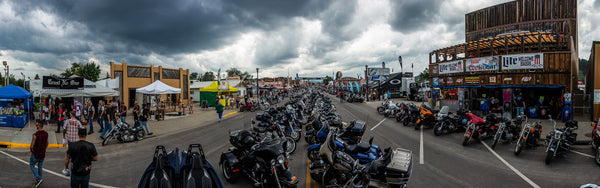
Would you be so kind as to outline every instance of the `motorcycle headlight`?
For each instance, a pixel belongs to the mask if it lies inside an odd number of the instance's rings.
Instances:
[[[561,138],[562,134],[562,132],[555,132],[554,137],[554,139],[559,140]]]
[[[279,155],[277,158],[277,162],[280,164],[285,164],[285,159],[286,159],[284,155]]]

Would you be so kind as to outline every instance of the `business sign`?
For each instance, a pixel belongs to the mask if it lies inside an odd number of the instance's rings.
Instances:
[[[442,78],[440,78],[439,81],[440,84],[444,84],[444,79]]]
[[[464,81],[462,80],[464,79],[460,78],[455,81],[458,83],[462,83]]]
[[[368,68],[368,74],[370,77],[379,76],[386,76],[390,74],[390,69],[388,68]]]
[[[467,59],[465,64],[466,66],[466,72],[486,71],[499,70],[499,57],[495,56],[492,57],[478,58]]]
[[[43,81],[42,88],[45,89],[83,89],[84,85],[84,80],[82,77],[66,78],[59,78],[48,76],[43,76]]]
[[[594,104],[600,104],[600,90],[594,90]]]
[[[439,74],[445,74],[456,73],[460,73],[464,71],[463,68],[463,61],[461,60],[462,61],[458,61],[446,63],[440,63],[439,66]]]
[[[448,79],[447,77],[447,82],[445,83],[449,84],[452,84],[453,82],[453,80],[450,76]]]
[[[382,80],[386,80],[389,78],[386,76],[374,76],[370,79],[373,80],[379,80],[384,81]]]
[[[434,86],[438,86],[439,84],[439,79],[437,78],[433,78],[433,84]]]
[[[438,66],[434,66],[432,67],[433,73],[434,74],[438,74]]]
[[[491,83],[495,83],[496,81],[496,77],[494,76],[490,77],[489,78],[489,82]]]
[[[478,84],[479,82],[479,77],[465,77],[465,83],[470,84]]]
[[[512,78],[504,78],[505,83],[507,81],[512,81]]]
[[[522,77],[522,81],[525,82],[529,82],[531,79],[531,77]]]
[[[533,54],[527,54],[511,55],[507,55],[502,57],[502,70],[521,69],[542,69],[543,67],[543,53],[537,53]]]

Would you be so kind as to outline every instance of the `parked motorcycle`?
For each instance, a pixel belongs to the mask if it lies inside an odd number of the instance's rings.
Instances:
[[[384,101],[386,102],[382,102],[382,105],[377,107],[377,112],[381,114],[383,114],[388,107],[389,103],[388,101]]]
[[[406,126],[413,124],[416,124],[416,122],[419,118],[420,114],[419,108],[414,104],[410,103],[408,105],[409,108],[408,113],[404,118],[402,121],[403,121],[403,125]]]
[[[401,102],[403,103],[400,103],[399,109],[395,115],[397,123],[403,120],[406,115],[408,115],[409,111],[409,107],[405,102]]]
[[[473,137],[478,140],[482,140],[488,138],[496,132],[496,128],[495,124],[498,123],[499,118],[493,113],[487,116],[486,117],[486,121],[476,115],[472,113],[467,113],[468,121],[467,127],[465,132],[463,142],[463,146],[466,146]]]
[[[502,118],[500,123],[498,124],[498,128],[495,134],[494,135],[493,142],[491,147],[494,149],[498,142],[503,141],[507,142],[511,142],[517,139],[518,139],[519,130],[521,129],[520,125],[521,125],[522,120],[518,120],[513,123],[511,122],[512,118],[511,119],[510,113],[505,113]]]
[[[384,117],[388,117],[397,113],[400,109],[397,104],[396,104],[391,101],[390,101],[388,105],[388,109],[387,107],[384,111]]]
[[[255,111],[255,107],[253,102],[249,101],[241,105],[239,110],[240,112],[249,111],[253,112]]]
[[[528,123],[528,121],[527,117],[523,114],[518,117],[522,118],[525,123],[521,130],[517,141],[516,144],[514,152],[515,155],[519,155],[523,148],[526,147],[535,147],[538,145],[538,141],[540,138],[541,133],[542,129],[541,121],[534,122],[534,124],[532,124]]]
[[[451,112],[449,112],[449,107],[447,106],[443,106],[440,110],[436,116],[437,121],[433,127],[433,131],[434,135],[438,136],[442,135],[443,132],[449,133],[454,132],[457,128],[452,121],[453,117]]]
[[[600,124],[600,118],[596,124],[596,122],[592,122],[591,126],[593,127],[592,134],[592,143],[591,141],[592,148],[595,154],[595,161],[597,165],[600,165]]]
[[[436,123],[436,118],[432,109],[424,104],[423,103],[419,109],[420,112],[419,117],[419,118],[416,122],[415,130],[419,130],[423,125],[423,128],[429,128],[433,127]]]
[[[120,119],[117,119],[117,122],[112,129],[105,137],[102,142],[102,146],[108,145],[113,139],[117,139],[120,143],[143,140],[145,133],[142,126],[138,126],[133,128],[130,128],[120,121]]]
[[[578,134],[571,132],[578,128],[577,121],[567,121],[565,124],[565,128],[557,129],[556,127],[556,123],[550,116],[550,119],[553,123],[554,130],[549,133],[546,137],[546,142],[545,140],[547,146],[546,151],[545,163],[550,164],[554,157],[562,154],[570,149],[570,145],[574,143]]]
[[[230,133],[230,142],[234,147],[230,148],[227,152],[222,153],[219,162],[223,175],[228,182],[233,183],[241,176],[244,175],[253,181],[255,187],[295,187],[299,180],[289,171],[288,164],[288,156],[284,151],[282,144],[282,139],[276,139],[258,142],[253,137],[248,131],[244,130]]]

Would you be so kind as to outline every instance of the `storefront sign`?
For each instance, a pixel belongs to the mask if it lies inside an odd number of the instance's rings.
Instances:
[[[435,86],[439,85],[439,79],[437,78],[433,78],[433,85]]]
[[[564,93],[563,96],[565,104],[571,104],[571,100],[572,102],[571,97],[572,97],[571,93]]]
[[[522,81],[525,82],[529,82],[531,79],[531,77],[522,77]]]
[[[479,77],[465,77],[465,83],[470,84],[478,84],[479,82]]]
[[[600,90],[594,90],[594,104],[600,104]]]
[[[502,70],[521,69],[542,69],[543,67],[543,53],[537,53],[533,54],[529,54],[511,55],[503,56],[502,59]]]
[[[45,89],[83,89],[84,85],[84,80],[82,77],[66,78],[57,78],[49,76],[43,76],[43,84],[42,88]]]
[[[489,82],[491,83],[495,83],[496,82],[496,78],[494,75],[493,77],[489,77]]]
[[[458,83],[462,83],[463,79],[461,78],[460,78],[455,81]]]
[[[453,79],[452,78],[448,78],[446,83],[448,84],[452,84],[453,83]]]
[[[512,78],[504,78],[505,83],[507,81],[512,81]]]
[[[444,84],[444,79],[442,78],[440,78],[439,81],[440,84]]]
[[[495,56],[494,57],[476,58],[474,58],[466,60],[466,72],[485,71],[495,70],[499,70],[499,57]]]
[[[433,74],[438,74],[438,67],[437,66],[433,66],[432,71],[433,69]]]
[[[445,74],[456,73],[460,73],[464,71],[463,68],[463,61],[456,61],[454,62],[444,63],[440,63],[439,66],[439,74]]]

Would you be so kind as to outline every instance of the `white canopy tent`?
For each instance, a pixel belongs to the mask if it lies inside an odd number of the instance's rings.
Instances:
[[[147,86],[140,88],[136,89],[136,92],[146,94],[177,94],[181,93],[181,89],[172,87],[165,84],[159,80],[158,80],[153,83]]]

